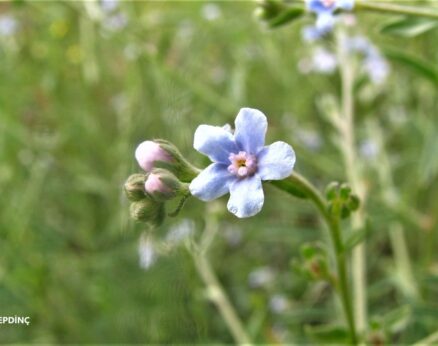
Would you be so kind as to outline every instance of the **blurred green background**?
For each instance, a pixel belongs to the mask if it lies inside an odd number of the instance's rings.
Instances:
[[[0,342],[67,343],[229,343],[234,342],[215,307],[206,299],[203,285],[183,245],[139,265],[139,237],[145,227],[129,220],[129,205],[122,191],[123,182],[132,173],[141,172],[133,156],[136,146],[145,139],[164,138],[174,142],[193,163],[204,167],[209,162],[192,148],[193,132],[200,123],[219,125],[232,122],[240,107],[260,108],[269,118],[268,143],[281,139],[293,145],[297,155],[296,169],[322,189],[332,180],[346,180],[341,157],[333,139],[333,130],[317,105],[328,95],[338,96],[340,83],[338,75],[301,74],[298,64],[313,52],[302,40],[300,31],[305,20],[271,31],[253,18],[254,2],[61,2],[18,2],[0,4],[0,316],[31,316],[31,325],[0,325]],[[357,142],[367,181],[370,236],[367,241],[369,314],[378,319],[402,308],[404,317],[388,340],[395,343],[411,343],[434,331],[438,327],[437,186],[438,161],[437,82],[417,66],[400,60],[391,64],[391,74],[384,85],[375,86],[365,82],[357,86]],[[220,217],[220,233],[209,256],[220,279],[254,340],[261,343],[306,343],[314,341],[306,331],[308,326],[337,321],[342,324],[342,315],[329,287],[322,283],[312,283],[292,270],[291,262],[299,257],[299,246],[308,241],[326,241],[326,232],[311,206],[267,185],[264,211],[250,219],[240,221],[226,211],[226,196],[213,205]],[[377,28],[388,16],[360,14],[357,29],[381,48],[403,49],[434,68],[438,61],[436,30],[412,39],[379,35]],[[192,199],[177,218],[169,218],[152,236],[156,243],[164,242],[170,229],[192,226],[197,237],[203,231],[206,205]],[[418,296],[406,293],[406,278],[397,271],[389,234],[390,225],[396,224],[406,235]],[[397,206],[387,206],[378,173],[382,158],[376,152],[385,154],[394,184]],[[374,134],[383,132],[383,146],[378,147]]]

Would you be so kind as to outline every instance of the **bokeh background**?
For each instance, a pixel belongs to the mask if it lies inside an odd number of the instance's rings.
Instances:
[[[173,141],[192,162],[201,167],[209,162],[192,148],[193,132],[200,123],[221,125],[232,122],[240,107],[246,106],[261,109],[269,119],[268,143],[281,139],[293,145],[297,155],[296,169],[322,189],[332,180],[345,181],[345,173],[332,128],[320,109],[327,97],[340,95],[338,73],[315,73],[308,67],[316,48],[301,39],[301,29],[311,17],[272,31],[254,18],[254,2],[42,2],[20,1],[0,3],[0,316],[31,316],[31,325],[0,325],[0,342],[67,343],[232,343],[232,338],[215,307],[206,298],[205,290],[184,244],[163,249],[178,233],[199,237],[212,208],[219,221],[220,233],[208,257],[253,339],[261,343],[314,343],[307,326],[342,320],[342,314],[327,284],[315,283],[293,270],[293,261],[300,258],[300,246],[306,242],[326,242],[326,231],[310,204],[288,196],[268,185],[264,210],[252,219],[239,220],[225,210],[226,197],[208,206],[192,198],[177,218],[170,218],[152,234],[141,236],[146,227],[129,219],[129,205],[122,191],[123,182],[132,173],[141,172],[133,156],[136,146],[145,139],[164,138]],[[398,325],[391,325],[390,342],[410,343],[433,332],[438,326],[437,188],[438,158],[437,102],[438,70],[437,32],[433,30],[414,39],[382,35],[377,28],[391,17],[366,13],[358,15],[355,31],[369,38],[382,52],[391,51],[386,79],[381,83],[373,83],[365,77],[356,87],[358,160],[363,164],[368,189],[367,292],[371,319],[389,319],[396,313]],[[406,236],[413,277],[397,269],[390,227],[401,229]],[[382,166],[393,185],[380,179]],[[390,193],[398,203],[391,204],[384,194]]]

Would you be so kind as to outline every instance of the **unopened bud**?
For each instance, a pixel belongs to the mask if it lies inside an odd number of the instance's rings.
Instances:
[[[140,144],[136,150],[135,156],[140,166],[147,172],[151,172],[153,168],[162,168],[172,172],[181,182],[190,182],[199,174],[199,170],[189,163],[180,152],[175,145],[167,141],[158,139],[153,141],[146,141]]]
[[[132,174],[127,180],[124,185],[124,187],[125,193],[128,199],[133,202],[141,200],[145,198],[145,186],[146,176],[143,174]]]
[[[348,203],[349,210],[354,211],[358,209],[360,205],[360,200],[358,196],[353,194],[351,194]]]
[[[154,200],[159,201],[164,201],[172,199],[181,191],[182,187],[181,183],[175,176],[175,175],[164,169],[156,168],[151,171],[148,175],[144,186],[147,194],[151,196]]]
[[[351,188],[348,184],[344,183],[340,185],[340,197],[345,200],[349,197],[351,192]]]
[[[149,199],[144,199],[139,201],[132,203],[130,207],[130,213],[132,218],[137,221],[150,223],[158,227],[164,220],[165,215],[164,204],[162,203],[158,203]]]
[[[327,185],[325,192],[326,197],[328,201],[334,200],[337,196],[339,187],[339,183],[337,182],[332,182]]]
[[[143,141],[137,148],[135,152],[135,157],[137,161],[140,166],[144,171],[149,172],[155,167],[155,162],[160,161],[170,163],[172,162],[172,158],[165,150],[161,148],[159,144],[154,141]]]

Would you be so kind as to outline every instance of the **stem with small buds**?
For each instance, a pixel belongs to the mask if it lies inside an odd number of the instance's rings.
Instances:
[[[351,342],[355,345],[358,343],[350,292],[347,275],[347,267],[345,253],[341,235],[340,218],[336,213],[329,213],[327,203],[318,190],[307,180],[302,176],[294,171],[291,176],[286,179],[277,181],[270,182],[278,188],[294,196],[308,199],[313,202],[321,214],[329,229],[335,256],[334,255],[338,277],[338,281],[336,287],[340,297],[347,322],[350,332]]]

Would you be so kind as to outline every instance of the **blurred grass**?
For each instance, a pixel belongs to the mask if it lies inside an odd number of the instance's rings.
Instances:
[[[146,138],[166,138],[176,143],[191,160],[201,166],[208,162],[191,148],[193,132],[200,123],[219,124],[231,123],[240,107],[249,106],[263,110],[269,117],[268,143],[280,139],[291,143],[298,155],[297,170],[309,176],[321,189],[332,180],[345,179],[339,155],[331,140],[332,130],[315,105],[324,94],[337,94],[338,78],[298,73],[297,62],[310,51],[300,39],[300,23],[269,32],[251,17],[255,5],[249,2],[223,3],[185,2],[124,2],[111,14],[103,13],[98,3],[69,2],[61,3],[14,2],[0,4],[0,15],[12,16],[19,23],[16,34],[0,38],[0,316],[31,316],[31,326],[0,326],[0,342],[71,343],[204,343],[233,341],[214,307],[207,302],[189,257],[182,249],[162,258],[146,272],[138,266],[137,242],[142,226],[131,222],[121,186],[128,175],[139,170],[133,158],[134,147]],[[257,217],[240,222],[224,211],[222,228],[242,235],[236,246],[221,238],[212,249],[212,262],[244,321],[254,323],[254,340],[273,343],[282,335],[291,343],[309,342],[303,326],[332,321],[336,307],[326,286],[312,286],[291,271],[290,261],[297,257],[300,244],[326,238],[310,205],[290,198],[266,186],[267,205]],[[398,333],[394,342],[410,343],[431,333],[438,324],[437,228],[423,229],[388,209],[382,201],[375,170],[367,167],[370,198],[368,205],[372,235],[368,244],[369,304],[372,316],[378,316],[404,304],[411,306],[413,315],[406,329]],[[394,64],[390,81],[373,102],[363,98],[358,101],[358,140],[367,139],[366,120],[373,119],[382,127],[397,193],[407,206],[435,219],[437,214],[437,129],[435,119],[438,99],[435,86],[403,66]],[[399,219],[405,230],[422,298],[413,302],[404,296],[392,272],[394,264],[388,236],[389,221]],[[382,16],[359,16],[361,30],[380,46],[398,46],[437,65],[436,31],[408,41],[380,36],[373,29]],[[262,266],[272,267],[276,274],[272,288],[252,289],[248,284],[248,273]],[[181,214],[196,221],[198,232],[202,229],[204,205],[192,199]],[[283,315],[269,311],[269,298],[276,293],[287,295],[292,307]],[[316,133],[322,145],[310,150],[299,135],[305,132]],[[176,220],[168,220],[156,236],[161,238]],[[127,22],[120,27],[112,17],[121,14]]]

